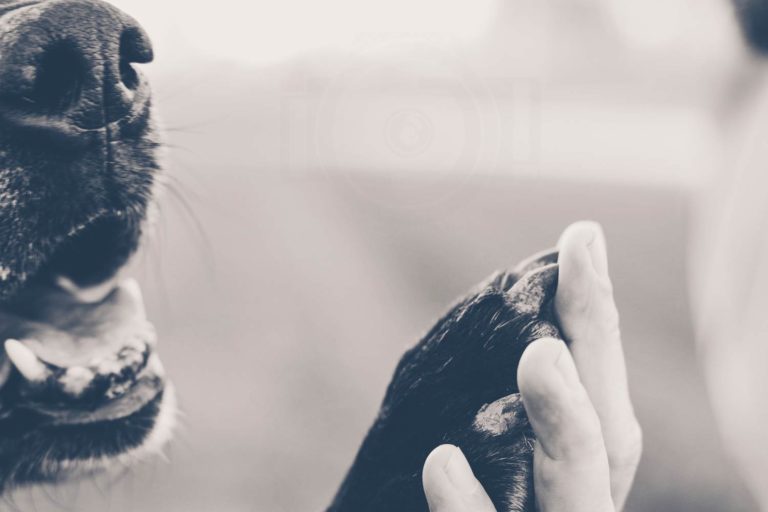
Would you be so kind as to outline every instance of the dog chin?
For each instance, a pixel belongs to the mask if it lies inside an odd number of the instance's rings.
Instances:
[[[169,382],[165,387],[158,405],[158,412],[154,420],[153,426],[140,444],[115,454],[97,456],[81,459],[66,458],[58,460],[50,460],[45,462],[41,472],[49,481],[63,481],[103,474],[112,475],[118,475],[127,468],[147,460],[157,458],[168,460],[163,450],[173,437],[177,425],[178,409],[175,388]]]

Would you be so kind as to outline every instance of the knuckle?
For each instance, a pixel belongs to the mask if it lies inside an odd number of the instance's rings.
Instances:
[[[594,280],[596,289],[599,294],[605,297],[613,298],[614,289],[613,284],[611,280],[608,276],[595,276]]]
[[[606,308],[602,322],[607,336],[611,339],[621,340],[620,317],[616,304],[612,303]]]
[[[642,454],[643,444],[643,431],[636,419],[631,424],[628,428],[623,438],[621,446],[609,454],[610,467],[617,469],[635,469],[638,465]]]
[[[609,279],[599,278],[595,280],[595,285],[596,291],[595,295],[598,299],[601,306],[601,309],[606,317],[609,318],[618,320],[618,309],[615,303],[613,285]]]
[[[611,293],[604,295],[598,300],[598,304],[592,317],[592,322],[596,322],[600,332],[607,338],[617,340],[621,340],[620,323],[620,313]]]

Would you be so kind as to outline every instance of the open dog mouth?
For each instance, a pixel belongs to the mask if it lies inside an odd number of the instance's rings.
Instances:
[[[66,237],[60,241],[57,248],[38,273],[38,280],[54,279],[74,292],[94,291],[104,289],[115,272],[125,264],[138,244],[141,232],[140,223],[130,211],[117,210],[110,212],[102,212],[93,216],[86,222],[72,228]],[[104,285],[94,289],[94,285]]]
[[[164,371],[155,350],[156,339],[152,324],[147,321],[140,289],[134,280],[118,280],[119,270],[127,261],[137,245],[141,229],[128,215],[115,213],[97,216],[72,230],[40,268],[11,299],[0,306],[0,342],[4,342],[5,355],[0,366],[0,422],[15,414],[34,415],[40,424],[52,426],[92,425],[129,418],[161,400],[164,386]]]

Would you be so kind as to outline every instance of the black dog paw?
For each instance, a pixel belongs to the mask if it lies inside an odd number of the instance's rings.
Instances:
[[[365,439],[353,465],[329,510],[380,510],[427,511],[427,506],[421,484],[421,469],[429,452],[440,444],[451,443],[460,447],[499,511],[534,511],[531,475],[534,436],[518,393],[516,371],[522,353],[530,342],[543,337],[560,337],[552,305],[557,285],[557,252],[549,251],[529,259],[510,272],[498,273],[450,309],[417,345],[404,354],[389,386],[376,421]]]

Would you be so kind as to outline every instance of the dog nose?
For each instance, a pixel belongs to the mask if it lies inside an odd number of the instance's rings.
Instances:
[[[153,51],[149,38],[136,21],[116,8],[99,0],[45,0],[37,3],[13,2],[9,5],[22,5],[6,12],[0,4],[0,109],[7,118],[22,126],[73,129],[77,132],[100,129],[131,114],[146,101],[147,85],[132,65],[152,61]]]

